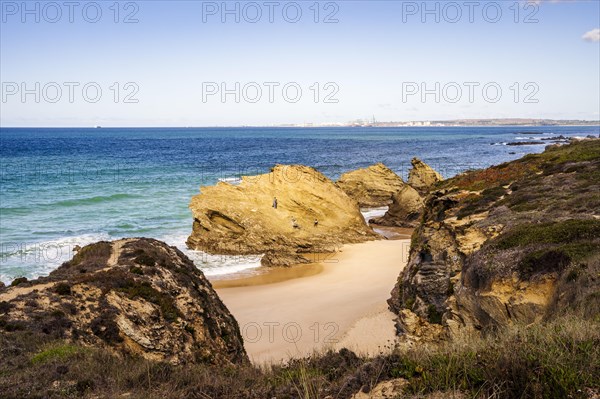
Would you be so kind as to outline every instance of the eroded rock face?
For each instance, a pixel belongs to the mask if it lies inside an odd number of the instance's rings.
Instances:
[[[193,231],[187,241],[188,247],[216,254],[259,254],[270,252],[270,264],[278,258],[275,254],[291,254],[336,251],[343,243],[356,243],[378,238],[362,217],[357,203],[321,173],[310,167],[295,165],[290,166],[278,165],[269,173],[256,176],[244,176],[239,186],[220,182],[216,186],[202,187],[200,194],[192,198],[190,206],[194,216]],[[276,197],[278,207],[273,206]],[[289,260],[289,255],[280,258]]]
[[[600,169],[600,140],[587,140],[568,145],[548,148],[545,152],[484,170],[465,173],[442,183],[440,190],[430,193],[426,200],[423,221],[413,235],[408,265],[401,274],[388,302],[392,311],[399,315],[398,326],[400,332],[413,333],[415,319],[424,331],[431,331],[422,322],[440,326],[451,337],[515,323],[532,323],[571,311],[582,317],[592,318],[600,316],[600,281],[596,278],[600,270],[600,200],[595,193],[600,192],[600,182],[597,177]],[[406,316],[413,312],[418,318]]]
[[[424,205],[422,197],[415,189],[405,183],[399,191],[393,194],[392,199],[392,203],[384,216],[372,219],[368,222],[384,226],[407,227],[415,227],[419,224]]]
[[[443,180],[443,177],[431,167],[419,159],[414,157],[411,161],[412,167],[409,173],[409,179],[408,184],[420,192],[426,192],[436,183]]]
[[[101,242],[85,246],[72,259],[44,278],[9,288],[0,294],[0,329],[26,329],[34,333],[90,345],[109,348],[115,352],[137,354],[149,359],[174,363],[198,362],[216,364],[244,363],[248,361],[237,322],[221,301],[206,278],[182,252],[159,241],[151,239],[130,239],[111,242]]]
[[[401,177],[388,168],[383,163],[379,163],[366,168],[360,169],[343,174],[338,181],[337,184],[346,194],[357,201],[362,208],[370,208],[386,206],[392,204],[392,195],[402,189],[405,185]]]

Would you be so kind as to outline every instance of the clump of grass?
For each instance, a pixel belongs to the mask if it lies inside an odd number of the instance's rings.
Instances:
[[[537,273],[544,272],[560,272],[564,270],[571,264],[582,260],[600,251],[600,247],[597,243],[589,242],[579,242],[556,246],[530,252],[518,263],[518,270],[522,279],[526,279]]]
[[[522,224],[516,227],[504,234],[497,240],[496,245],[499,249],[506,249],[533,244],[556,244],[567,243],[579,240],[591,240],[600,237],[600,220],[586,219],[578,219],[552,223],[546,223],[534,225]]]
[[[63,344],[59,345],[52,346],[38,353],[31,357],[31,364],[41,364],[46,363],[52,361],[63,361],[68,359],[76,355],[82,351],[82,348],[74,345],[68,344]]]
[[[88,262],[92,262],[104,265],[110,256],[112,251],[112,245],[108,242],[102,241],[92,244],[88,245],[80,249],[73,257],[71,261],[67,262],[70,266],[76,266],[80,265],[84,261]]]
[[[551,398],[584,397],[583,392],[586,388],[598,390],[600,386],[600,333],[599,324],[568,317],[547,323],[528,326],[516,326],[498,331],[484,338],[471,338],[448,344],[438,348],[418,348],[405,354],[424,369],[422,376],[409,380],[409,391],[413,393],[422,393],[440,391],[444,392],[456,389],[470,393],[477,397],[528,398]]]

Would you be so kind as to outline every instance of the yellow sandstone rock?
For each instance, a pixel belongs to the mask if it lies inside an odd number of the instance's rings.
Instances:
[[[396,174],[382,163],[378,163],[367,168],[360,169],[343,174],[336,184],[349,196],[357,201],[361,207],[367,208],[380,207],[392,204],[392,195],[402,189],[405,185],[401,177]]]
[[[365,223],[356,201],[352,199],[330,180],[315,169],[299,165],[277,165],[267,174],[243,177],[239,186],[221,182],[214,186],[202,187],[200,194],[192,198],[190,206],[194,217],[193,230],[187,241],[188,247],[214,254],[260,254],[269,252],[270,266],[283,257],[274,254],[289,254],[292,258],[298,253],[321,252],[333,252],[343,244],[368,241],[380,237]]]

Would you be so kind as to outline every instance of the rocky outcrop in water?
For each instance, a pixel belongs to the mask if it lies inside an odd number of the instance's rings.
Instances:
[[[372,208],[386,206],[392,204],[392,195],[402,189],[405,185],[401,177],[388,168],[383,163],[379,163],[366,168],[360,169],[343,174],[337,182],[337,185],[350,197],[356,200],[362,208]]]
[[[369,223],[386,226],[412,228],[419,224],[423,209],[423,196],[438,182],[442,180],[441,176],[429,166],[417,158],[413,158],[412,163],[413,166],[409,172],[409,184],[403,184],[398,191],[393,194],[392,201],[387,212],[382,217],[371,219]]]
[[[106,348],[115,352],[139,355],[147,359],[175,363],[194,363],[227,364],[244,363],[248,361],[237,322],[221,301],[206,278],[182,252],[159,241],[151,239],[129,239],[110,242],[101,242],[83,247],[74,257],[45,278],[19,284],[0,292],[0,329],[8,332],[24,330],[51,339],[63,339],[80,344]]]
[[[465,173],[438,185],[439,190],[432,192],[426,199],[423,220],[413,236],[409,261],[399,278],[388,302],[392,311],[399,315],[398,326],[400,332],[427,334],[439,337],[489,329],[513,323],[531,323],[569,312],[589,319],[600,316],[600,214],[600,198],[597,194],[600,190],[600,140],[586,140],[563,146],[550,146],[543,154],[529,155],[519,160],[482,170]]]
[[[369,222],[377,225],[399,227],[415,227],[419,224],[421,215],[423,210],[423,200],[420,194],[410,186],[406,184],[391,197],[393,201],[385,215],[381,217],[372,219]]]
[[[411,159],[412,168],[409,172],[409,177],[408,184],[418,191],[422,193],[429,191],[434,184],[443,180],[442,176],[427,164],[417,158]]]
[[[200,194],[192,198],[190,205],[194,219],[192,233],[186,242],[190,248],[216,254],[261,254],[270,252],[268,265],[277,265],[277,259],[284,259],[286,264],[291,257],[307,253],[336,251],[342,244],[362,242],[379,238],[365,222],[356,202],[324,175],[312,168],[298,165],[278,165],[269,173],[256,176],[244,176],[239,186],[221,182],[214,186],[202,187]]]

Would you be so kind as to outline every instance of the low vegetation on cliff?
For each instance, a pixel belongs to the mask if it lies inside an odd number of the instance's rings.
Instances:
[[[399,329],[409,330],[407,312],[412,312],[429,323],[443,325],[443,332],[452,336],[509,325],[517,322],[528,323],[550,319],[564,314],[577,315],[586,319],[597,319],[600,314],[600,223],[600,140],[589,139],[562,146],[552,146],[544,152],[483,170],[468,172],[437,184],[434,191],[427,198],[422,222],[413,235],[409,264],[400,277],[389,302],[391,307],[399,316]]]

